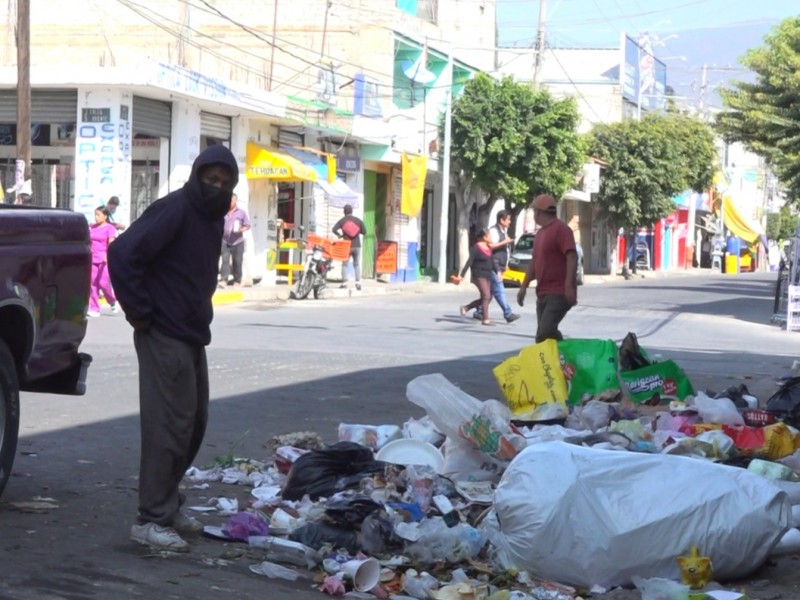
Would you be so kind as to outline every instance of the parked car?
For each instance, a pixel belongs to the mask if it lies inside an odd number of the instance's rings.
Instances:
[[[87,327],[86,313],[88,301],[91,266],[88,225],[85,216],[71,211],[48,208],[0,204],[0,494],[4,488],[10,474],[17,446],[20,411],[20,390],[50,393],[81,395],[85,392],[85,377],[92,357],[78,351]]]
[[[504,274],[503,280],[505,285],[510,286],[518,286],[522,283],[525,273],[532,258],[535,234],[531,233],[527,233],[520,236],[514,245],[509,258],[508,268]],[[578,259],[577,270],[577,285],[583,285],[584,279],[583,251],[580,243],[576,243]]]

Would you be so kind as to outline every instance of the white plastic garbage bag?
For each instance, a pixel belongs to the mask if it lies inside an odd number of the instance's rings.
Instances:
[[[711,556],[716,581],[745,576],[759,567],[789,527],[791,508],[787,495],[771,482],[746,470],[678,456],[617,452],[581,447],[561,442],[551,442],[528,447],[510,463],[496,490],[494,507],[501,534],[491,538],[512,565],[529,571],[533,576],[587,588],[597,584],[606,587],[630,585],[632,577],[680,579],[676,558],[697,545],[702,555]]]
[[[431,374],[417,377],[407,384],[407,397],[413,403],[425,409],[436,427],[447,436],[464,440],[485,454],[502,461],[508,461],[527,445],[525,438],[512,430],[510,424],[511,414],[507,406],[495,400],[489,400],[482,402],[466,393],[451,383],[441,374]]]

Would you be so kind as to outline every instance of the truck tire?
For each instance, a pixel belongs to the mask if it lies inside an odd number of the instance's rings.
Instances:
[[[17,447],[20,410],[19,403],[19,386],[14,359],[8,347],[4,341],[0,340],[0,495],[1,495],[10,475]]]

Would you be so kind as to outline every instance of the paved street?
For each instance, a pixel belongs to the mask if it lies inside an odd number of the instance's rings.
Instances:
[[[94,357],[87,396],[77,398],[24,394],[21,439],[16,465],[0,506],[0,598],[322,598],[307,582],[279,583],[251,574],[246,567],[255,562],[239,548],[208,540],[196,541],[190,555],[165,559],[151,556],[128,542],[128,531],[135,511],[138,440],[136,365],[130,330],[123,318],[106,315],[91,321],[85,347]],[[264,443],[273,435],[310,429],[334,442],[339,422],[402,424],[409,416],[421,416],[420,410],[405,399],[405,384],[417,375],[439,371],[479,399],[500,396],[490,369],[504,358],[531,342],[536,323],[532,292],[520,322],[487,327],[458,316],[458,306],[474,297],[472,285],[458,290],[283,303],[251,303],[218,308],[209,355],[213,399],[209,431],[197,465],[210,466],[215,456],[228,453],[264,459]],[[770,325],[773,274],[728,277],[718,274],[667,277],[589,284],[579,289],[579,305],[565,319],[563,331],[569,337],[604,337],[619,340],[632,330],[647,350],[675,359],[689,372],[698,387],[724,388],[743,381],[763,400],[772,391],[775,377],[786,372],[792,359],[800,356],[800,337]],[[36,497],[52,498],[59,507],[40,514],[14,511],[9,503],[29,501]],[[187,490],[191,503],[203,502],[213,493],[247,499],[247,490],[226,486],[203,491]]]

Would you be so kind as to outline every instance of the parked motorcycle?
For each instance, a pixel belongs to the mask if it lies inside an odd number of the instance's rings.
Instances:
[[[313,289],[314,299],[318,299],[327,285],[327,275],[332,263],[331,256],[325,250],[321,244],[313,244],[307,243],[305,267],[297,282],[294,292],[295,299],[306,299]]]

